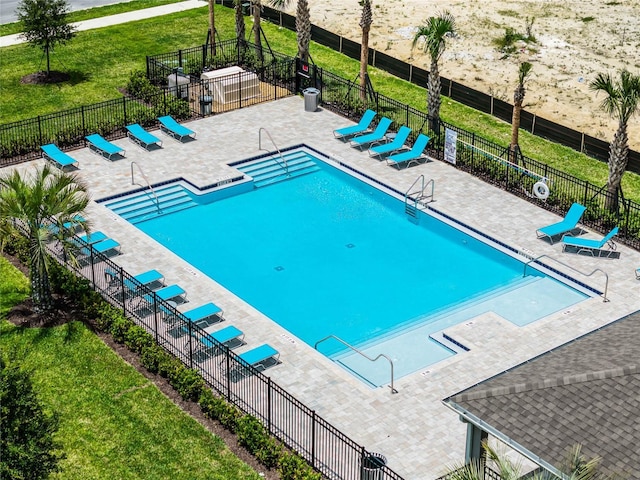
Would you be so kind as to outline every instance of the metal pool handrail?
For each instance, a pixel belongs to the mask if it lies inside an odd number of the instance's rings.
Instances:
[[[405,199],[405,205],[407,205],[410,198],[414,201],[414,207],[417,208],[418,203],[424,204],[422,202],[423,199],[429,199],[433,201],[434,192],[434,188],[435,184],[434,179],[430,179],[429,181],[425,183],[425,178],[424,174],[420,174],[412,184],[407,190],[404,195]],[[419,190],[411,191],[416,185],[421,180],[421,186]],[[431,192],[429,195],[425,195],[425,190],[430,186],[431,188]],[[419,194],[417,197],[411,197],[415,194]]]
[[[588,277],[592,276],[595,272],[601,272],[605,277],[605,284],[603,296],[603,302],[608,302],[607,294],[609,277],[606,272],[599,268],[594,269],[591,273],[585,273],[579,270],[572,266],[560,261],[553,257],[547,254],[543,254],[535,258],[530,259],[524,266],[523,273],[523,277],[526,276],[526,270],[528,266],[532,263],[536,262],[540,259],[546,257],[576,272],[580,274]]]
[[[390,364],[391,377],[391,381],[390,386],[392,395],[399,392],[394,388],[394,365],[392,360],[388,356],[384,354],[380,354],[374,358],[369,357],[361,351],[346,342],[338,337],[334,335],[330,335],[314,343],[314,349],[318,350],[317,349],[318,345],[323,342],[331,338],[336,340],[365,358],[370,361],[373,362],[377,361],[381,357],[385,358]]]
[[[162,212],[161,211],[159,203],[159,199],[157,196],[155,191],[151,185],[148,179],[144,173],[141,167],[134,161],[132,161],[131,164],[131,171],[132,185],[136,184],[134,180],[134,168],[133,170],[134,163],[138,169],[140,173],[147,183],[147,185],[151,192],[156,202],[156,205],[158,213]]]
[[[275,159],[277,163],[281,165],[284,170],[286,175],[289,176],[289,168],[286,160],[283,156],[280,150],[276,144],[268,131],[264,127],[260,127],[259,132],[259,150],[264,150],[261,145],[262,141],[262,132],[264,131],[267,135],[271,141],[271,142],[277,151],[282,162]]]

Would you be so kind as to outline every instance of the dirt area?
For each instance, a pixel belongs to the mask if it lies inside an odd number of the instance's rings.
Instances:
[[[527,110],[543,117],[607,141],[612,139],[617,125],[599,107],[603,94],[596,95],[588,86],[598,73],[616,74],[623,67],[640,76],[640,0],[524,0],[516,1],[494,0],[391,0],[384,2],[372,0],[373,14],[370,42],[372,48],[423,68],[429,69],[430,58],[418,47],[412,52],[411,45],[416,29],[427,18],[448,9],[455,17],[458,36],[450,39],[440,65],[440,75],[512,103],[519,62],[526,61],[533,63],[533,75],[528,83],[525,104]],[[361,41],[359,22],[361,10],[357,3],[338,0],[309,0],[312,23],[355,41]],[[504,35],[507,27],[526,36],[527,24],[533,19],[531,31],[537,42],[517,45],[517,51],[505,58],[493,42]],[[640,151],[640,115],[636,115],[629,124],[630,147]],[[295,2],[291,2],[287,12],[294,13]]]
[[[274,470],[268,470],[257,461],[245,448],[238,444],[237,437],[224,428],[219,422],[211,420],[204,415],[197,403],[183,400],[166,379],[159,375],[150,373],[141,365],[138,355],[132,352],[125,346],[114,342],[111,336],[94,330],[98,337],[117,354],[149,380],[166,396],[175,404],[200,423],[213,434],[221,438],[230,450],[239,458],[250,466],[267,480],[278,480],[281,476]],[[7,320],[21,327],[28,328],[56,327],[81,317],[80,313],[68,299],[55,296],[55,307],[53,312],[47,315],[42,315],[33,311],[33,305],[30,298],[12,308],[7,315]],[[4,255],[9,261],[26,275],[28,275],[28,269],[14,257]],[[87,325],[93,329],[92,322],[88,321]]]

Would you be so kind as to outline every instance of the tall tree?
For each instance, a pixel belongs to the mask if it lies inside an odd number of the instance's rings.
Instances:
[[[244,42],[246,33],[245,26],[244,16],[243,11],[243,0],[234,0],[235,27],[236,38],[238,42]]]
[[[601,104],[601,108],[607,112],[611,117],[618,120],[618,128],[610,145],[609,160],[609,174],[607,184],[608,197],[606,206],[611,211],[617,211],[618,205],[618,193],[624,173],[627,167],[629,150],[627,129],[630,118],[639,110],[640,102],[640,75],[634,75],[625,69],[620,72],[620,78],[615,80],[608,74],[599,74],[590,84],[590,88],[598,92],[603,91],[606,95]]]
[[[518,84],[514,91],[514,101],[512,117],[512,130],[510,148],[510,162],[517,163],[519,155],[519,131],[523,104],[526,92],[525,87],[526,82],[530,76],[532,69],[532,64],[528,62],[522,62],[519,67],[518,74]]]
[[[298,49],[298,57],[305,63],[309,61],[309,47],[311,36],[311,26],[309,5],[307,0],[297,0],[296,17],[296,26]],[[270,3],[277,8],[286,8],[289,4],[291,0],[270,0]]]
[[[87,190],[83,183],[73,175],[51,170],[51,166],[47,164],[36,170],[30,178],[23,178],[17,170],[0,179],[0,240],[1,244],[18,231],[22,233],[26,232],[29,244],[29,265],[32,300],[37,311],[46,311],[52,309],[53,305],[49,275],[49,264],[51,260],[47,252],[47,244],[57,239],[67,257],[74,260],[77,247],[71,240],[73,229],[65,229],[65,224],[75,226],[86,223],[81,216],[89,201]]]
[[[40,480],[48,478],[50,473],[59,471],[59,461],[65,457],[58,443],[53,439],[59,424],[58,416],[45,411],[33,386],[31,375],[16,358],[6,358],[3,354],[0,358],[0,453],[0,478]]]
[[[17,13],[18,19],[22,24],[23,31],[22,36],[31,46],[42,49],[46,56],[46,73],[50,76],[50,54],[56,45],[63,45],[72,39],[76,34],[76,28],[66,20],[70,5],[64,0],[21,0],[17,7]]]
[[[428,82],[428,93],[427,103],[430,126],[431,130],[439,132],[439,114],[441,103],[441,83],[438,66],[439,61],[446,48],[445,38],[449,35],[455,34],[455,20],[452,14],[446,11],[441,13],[437,16],[428,18],[425,25],[419,27],[414,37],[412,47],[413,49],[420,41],[424,41],[423,51],[429,55],[431,61]]]
[[[369,44],[369,35],[372,22],[372,17],[371,0],[362,0],[359,2],[362,7],[362,12],[360,22],[359,24],[362,30],[361,52],[360,65],[360,82],[362,101],[366,99],[367,76]]]

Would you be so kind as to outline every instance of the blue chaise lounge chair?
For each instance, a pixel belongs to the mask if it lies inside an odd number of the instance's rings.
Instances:
[[[406,148],[404,144],[407,140],[411,132],[410,128],[402,125],[398,131],[390,142],[384,143],[377,142],[376,146],[370,146],[369,150],[369,154],[371,157],[380,156]]]
[[[537,237],[540,238],[548,237],[551,244],[554,243],[553,238],[574,230],[578,228],[577,225],[587,207],[577,203],[573,203],[569,210],[562,221],[541,228],[536,231]]]
[[[122,148],[110,142],[105,139],[99,134],[93,134],[85,137],[89,144],[89,148],[93,151],[111,160],[112,160],[115,155],[125,156],[125,150]]]
[[[121,253],[120,249],[121,247],[118,242],[111,238],[106,238],[102,240],[85,247],[81,248],[80,252],[84,257],[88,257],[93,253],[91,252],[105,254],[113,252],[117,254]]]
[[[426,156],[424,155],[424,151],[431,138],[423,134],[419,134],[410,150],[405,152],[398,153],[391,155],[386,158],[387,164],[396,166],[399,169],[400,164],[406,163],[408,167],[413,163],[418,164],[420,160],[424,158],[426,161]]]
[[[142,296],[141,299],[145,300],[149,305],[153,305],[154,299],[154,294],[161,300],[170,301],[178,301],[181,303],[187,303],[186,293],[183,288],[176,284],[171,284],[173,285],[163,287],[156,291],[152,294],[150,293]]]
[[[241,362],[247,366],[251,366],[261,371],[266,369],[279,363],[279,352],[271,346],[267,344],[263,344],[239,355],[238,357]]]
[[[384,139],[388,129],[392,125],[392,120],[386,117],[383,117],[378,124],[373,132],[364,135],[354,136],[351,140],[351,146],[358,147],[362,149],[363,146],[371,143],[378,142]]]
[[[361,134],[370,130],[369,126],[373,120],[377,113],[371,110],[366,110],[362,116],[358,124],[337,129],[333,131],[335,138],[344,138],[352,136],[357,134]]]
[[[619,228],[616,225],[606,236],[599,240],[598,239],[578,238],[567,235],[564,235],[561,240],[563,244],[563,252],[569,251],[569,248],[579,254],[584,252],[593,256],[599,256],[609,257],[614,253],[616,246],[612,239],[618,232]],[[607,250],[603,249],[606,243],[610,249]]]
[[[173,117],[169,116],[163,116],[158,118],[158,120],[160,123],[160,129],[165,133],[182,142],[184,138],[196,138],[196,133],[192,130],[178,123]]]
[[[218,306],[212,302],[210,302],[185,312],[182,314],[191,322],[200,325],[204,324],[208,326],[213,323],[217,323],[224,320],[223,314],[223,310]]]
[[[133,142],[137,144],[144,149],[148,150],[151,145],[157,145],[160,149],[162,146],[162,141],[154,135],[145,130],[141,125],[137,124],[132,124],[126,126],[128,136]]]
[[[59,149],[55,144],[49,144],[41,146],[43,158],[50,161],[54,162],[57,166],[63,170],[67,167],[72,166],[78,167],[78,161],[73,158]]]
[[[125,289],[125,295],[128,296],[138,295],[142,286],[152,289],[159,288],[164,286],[164,275],[157,270],[153,269],[136,275],[131,278],[124,278],[122,283]],[[120,287],[120,274],[116,271],[108,267],[105,271],[105,277],[111,287]],[[148,290],[144,290],[143,294]]]

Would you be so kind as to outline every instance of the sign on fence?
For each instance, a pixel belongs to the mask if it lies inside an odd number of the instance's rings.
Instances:
[[[446,127],[445,133],[445,137],[444,160],[452,164],[456,164],[457,138],[457,131],[447,128]]]

